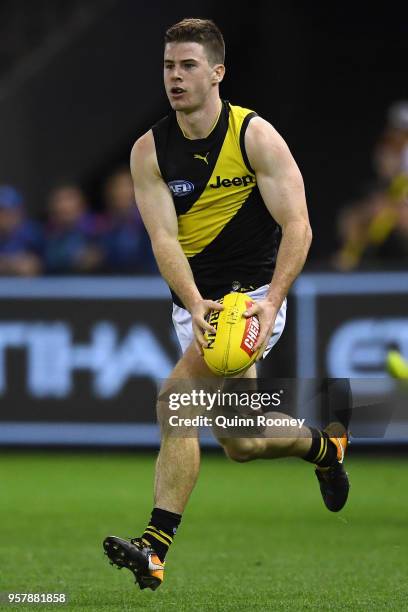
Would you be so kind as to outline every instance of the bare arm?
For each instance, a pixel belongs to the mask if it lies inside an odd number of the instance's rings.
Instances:
[[[154,254],[162,276],[179,297],[192,315],[194,332],[197,342],[201,346],[205,344],[202,329],[213,330],[203,318],[211,308],[222,308],[216,303],[202,298],[195,283],[190,266],[178,240],[178,227],[177,218],[171,193],[161,177],[157,162],[153,136],[151,131],[139,139],[134,145],[131,155],[131,168],[134,185],[136,201],[146,228],[150,237]]]
[[[282,229],[282,238],[278,253],[275,270],[265,302],[265,313],[261,307],[259,314],[261,325],[261,333],[258,346],[264,344],[269,340],[277,313],[292,284],[303,268],[312,238],[306,203],[302,176],[284,140],[268,122],[258,117],[249,122],[245,142],[249,160],[256,174],[258,186],[265,204],[273,217]]]

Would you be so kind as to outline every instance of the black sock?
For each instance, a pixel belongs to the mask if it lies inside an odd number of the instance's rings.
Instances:
[[[155,551],[163,563],[169,547],[172,543],[175,534],[182,518],[180,514],[173,513],[159,508],[154,508],[152,512],[150,521],[143,534],[142,539],[148,542]]]
[[[315,464],[320,467],[328,467],[334,464],[337,458],[337,447],[329,438],[328,434],[326,432],[313,428],[309,427],[312,435],[312,442],[311,447],[307,454],[303,459],[307,461]]]

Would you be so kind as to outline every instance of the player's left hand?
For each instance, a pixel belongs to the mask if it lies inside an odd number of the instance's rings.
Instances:
[[[266,300],[262,300],[253,303],[251,307],[247,309],[243,316],[247,318],[254,315],[257,315],[260,323],[260,333],[257,341],[254,347],[255,351],[259,349],[259,352],[256,360],[259,361],[262,357],[273,331],[278,310],[272,303]]]

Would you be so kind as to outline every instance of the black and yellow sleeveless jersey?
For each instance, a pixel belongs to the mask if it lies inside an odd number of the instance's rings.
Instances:
[[[224,100],[218,121],[207,138],[199,139],[189,139],[184,136],[174,111],[152,127],[159,167],[162,177],[171,190],[178,219],[178,238],[191,267],[197,287],[204,298],[216,299],[232,290],[239,291],[248,291],[270,282],[274,268],[280,232],[279,228],[264,204],[257,186],[255,173],[251,167],[245,150],[244,137],[249,121],[257,114],[247,109],[231,105]],[[180,300],[173,294],[174,301],[181,306]]]

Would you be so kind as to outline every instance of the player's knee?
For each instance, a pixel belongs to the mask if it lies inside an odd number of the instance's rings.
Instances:
[[[222,440],[222,446],[227,457],[234,461],[242,463],[250,461],[254,459],[258,456],[258,441],[255,439],[237,439],[231,438]]]

